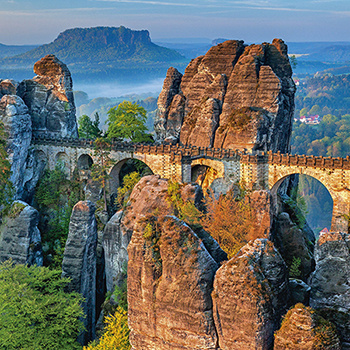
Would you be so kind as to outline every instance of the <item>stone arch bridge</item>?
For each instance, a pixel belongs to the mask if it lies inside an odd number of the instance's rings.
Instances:
[[[350,157],[342,158],[321,157],[266,153],[252,154],[226,149],[205,148],[165,144],[157,145],[114,142],[110,155],[115,164],[110,168],[112,186],[118,187],[119,183],[117,174],[127,159],[137,159],[145,163],[153,172],[161,177],[183,182],[191,182],[193,170],[196,166],[202,166],[213,169],[213,179],[221,179],[229,183],[244,183],[249,189],[270,189],[276,199],[277,189],[286,177],[293,174],[303,174],[308,175],[320,181],[328,190],[333,200],[332,231],[348,232],[348,224],[343,215],[350,212]],[[72,175],[75,169],[79,170],[80,176],[84,178],[95,159],[92,141],[79,139],[58,139],[46,137],[34,138],[32,142],[36,153],[41,160],[45,161],[49,169],[54,169],[58,160],[63,162],[68,176]]]

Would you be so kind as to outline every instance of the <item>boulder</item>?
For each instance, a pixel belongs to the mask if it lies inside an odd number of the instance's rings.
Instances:
[[[86,317],[82,320],[86,329],[79,337],[79,341],[84,344],[95,338],[96,310],[96,257],[97,235],[97,226],[95,216],[95,207],[93,203],[89,201],[80,201],[74,206],[71,217],[69,227],[69,232],[65,247],[62,268],[62,277],[70,277],[71,281],[68,290],[81,293],[85,299],[83,303],[83,309]]]
[[[146,217],[138,221],[134,228],[131,241],[128,247],[129,260],[128,265],[128,309],[129,315],[130,341],[133,350],[158,349],[166,350],[205,349],[217,349],[217,341],[212,312],[212,301],[210,295],[215,272],[219,266],[208,252],[199,238],[185,223],[173,216],[164,216],[160,218]]]
[[[341,348],[339,339],[334,325],[320,316],[311,307],[306,307],[302,304],[298,304],[291,308],[285,316],[280,329],[275,334],[274,350],[315,350],[319,349],[326,350],[340,350]]]
[[[155,128],[158,140],[163,141],[169,135],[182,144],[204,147],[227,148],[252,151],[258,150],[288,153],[291,133],[291,123],[294,111],[294,103],[295,85],[292,79],[292,72],[287,53],[287,47],[283,41],[275,38],[271,44],[267,43],[247,46],[242,41],[230,40],[213,47],[204,55],[192,60],[182,76],[172,68],[169,69],[158,101],[159,117],[156,121]]]
[[[4,218],[1,226],[0,227],[0,262],[10,259],[16,264],[22,264],[42,266],[43,265],[43,261],[40,232],[37,226],[39,221],[39,215],[38,211],[24,202],[20,201],[15,201],[12,206],[8,215]]]
[[[32,137],[32,123],[30,115],[28,113],[28,108],[20,97],[13,95],[4,95],[0,101],[0,120],[4,125],[8,136],[7,147],[11,168],[12,174],[10,179],[14,185],[16,199],[25,199],[25,193],[24,188],[27,178],[26,170],[28,159],[27,159],[30,148],[30,145]]]
[[[340,335],[343,348],[350,349],[350,269],[350,253],[349,249],[350,243],[350,235],[338,232],[321,233],[315,249],[315,254],[316,268],[310,278],[309,285],[311,286],[310,301],[310,306],[318,310],[321,310],[324,317],[332,321],[336,326]]]
[[[78,137],[76,118],[75,114],[76,110],[74,102],[72,79],[69,70],[65,64],[60,61],[53,55],[48,55],[34,64],[34,71],[37,75],[32,79],[21,82],[17,90],[17,94],[22,98],[28,107],[32,120],[34,136],[69,137],[74,138]]]
[[[214,318],[219,340],[219,346],[221,350],[231,350],[272,349],[274,332],[277,328],[281,316],[285,311],[289,294],[287,271],[284,261],[272,243],[266,239],[257,239],[244,246],[236,256],[222,265],[216,273],[214,283],[214,288],[212,293]]]

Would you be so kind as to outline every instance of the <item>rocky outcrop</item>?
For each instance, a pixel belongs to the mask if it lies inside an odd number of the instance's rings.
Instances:
[[[350,349],[350,260],[350,236],[347,234],[335,232],[321,234],[317,243],[315,250],[315,254],[316,268],[310,278],[311,293],[310,296],[310,306],[316,309],[321,310],[324,317],[331,320],[337,327],[342,343],[344,349]]]
[[[11,165],[12,174],[10,179],[14,185],[15,191],[15,198],[20,199],[25,199],[24,188],[25,183],[28,181],[26,170],[28,159],[27,159],[30,147],[32,136],[32,123],[30,115],[28,113],[28,109],[20,97],[13,95],[4,95],[0,101],[0,121],[4,124],[8,139],[7,140],[7,146],[9,158]]]
[[[291,77],[292,71],[287,54],[287,47],[281,39],[274,39],[272,44],[266,43],[255,45],[245,46],[242,41],[230,40],[211,48],[206,55],[193,59],[186,69],[183,77],[173,68],[169,69],[158,103],[159,113],[155,123],[155,129],[158,141],[165,141],[170,134],[174,140],[179,140],[181,144],[208,147],[271,151],[288,152],[291,129],[291,122],[294,111],[294,100],[295,86]],[[176,127],[172,122],[167,121],[176,120]]]
[[[16,81],[8,79],[2,80],[0,78],[0,99],[5,95],[16,95],[17,88],[18,84]]]
[[[0,262],[10,259],[16,264],[24,264],[42,266],[43,262],[41,243],[41,237],[40,232],[37,226],[39,221],[39,215],[38,211],[24,202],[20,201],[15,201],[12,206],[8,215],[3,219],[3,223],[0,227]]]
[[[333,324],[319,316],[312,308],[306,307],[302,304],[297,304],[290,310],[288,312],[284,318],[281,328],[275,333],[275,339],[274,350],[314,350],[318,349],[327,350],[341,350],[340,342]]]
[[[166,77],[163,84],[163,88],[158,98],[158,104],[159,106],[155,120],[155,128],[161,132],[164,136],[164,139],[170,141],[178,136],[181,128],[184,111],[182,107],[184,104],[183,97],[179,93],[182,74],[172,67],[168,69]]]
[[[128,261],[127,248],[133,233],[135,223],[145,216],[152,215],[159,216],[170,215],[174,215],[174,209],[168,198],[168,181],[152,175],[143,177],[135,187],[129,199],[128,204],[125,210],[118,212],[110,219],[105,228],[103,238],[103,245],[105,254],[107,291],[112,291],[117,283],[121,283],[124,275],[124,268]],[[209,252],[218,263],[226,259],[226,255],[219,246],[217,242],[204,230],[198,230],[197,234],[203,241]],[[181,198],[185,201],[192,201],[197,207],[201,207],[203,195],[201,188],[196,184],[187,184],[180,189]]]
[[[289,305],[291,306],[297,304],[297,303],[301,303],[305,305],[309,305],[309,303],[311,287],[301,280],[296,278],[290,278],[289,281],[290,297],[290,301]]]
[[[86,317],[82,320],[86,329],[84,333],[79,336],[79,341],[84,344],[95,338],[95,329],[96,317],[95,313],[96,303],[96,259],[97,229],[96,220],[94,215],[95,211],[95,207],[93,203],[88,201],[80,201],[74,206],[69,226],[69,232],[65,248],[62,266],[62,276],[72,278],[69,286],[69,290],[81,293],[85,299],[83,303],[83,309]]]
[[[133,349],[216,349],[216,335],[212,314],[211,292],[214,275],[219,265],[227,256],[207,232],[199,229],[195,232],[186,224],[174,216],[176,211],[168,195],[168,181],[152,175],[143,177],[135,187],[124,210],[116,213],[106,225],[103,240],[106,264],[107,289],[112,291],[116,284],[120,285],[125,274],[124,264],[128,262],[128,297],[130,337]],[[178,187],[178,194],[184,202],[192,201],[197,207],[201,207],[203,194],[198,184],[189,184]]]
[[[20,83],[17,94],[22,98],[29,109],[29,114],[31,115],[33,127],[33,136],[44,135],[59,137],[71,137],[78,138],[75,110],[76,112],[74,101],[71,75],[66,65],[60,61],[53,55],[47,55],[39,61],[34,64],[34,72],[38,75],[30,80],[25,80]]]
[[[248,236],[253,236],[256,238],[270,238],[270,231],[272,223],[273,218],[273,214],[272,199],[270,191],[264,190],[257,190],[252,192],[246,199],[255,215],[254,232],[250,235],[248,232]]]
[[[217,338],[213,321],[211,293],[214,275],[218,266],[194,232],[183,222],[173,216],[166,216],[159,220],[145,219],[138,222],[134,228],[133,234],[128,249],[129,258],[128,269],[128,301],[130,337],[130,342],[133,350],[158,349],[168,350],[192,349],[217,349]]]
[[[128,256],[127,251],[127,247],[131,239],[131,235],[129,231],[124,232],[121,221],[124,212],[120,211],[113,215],[106,225],[103,234],[103,245],[105,260],[106,285],[107,291],[113,292],[115,285],[120,286],[125,276],[125,272],[127,267]]]
[[[313,248],[313,242],[310,241],[304,231],[295,224],[291,219],[288,213],[282,212],[277,217],[274,223],[274,241],[284,259],[289,267],[290,267],[295,259],[300,259],[300,278],[306,280],[307,278],[314,269]]]
[[[212,295],[215,324],[218,335],[220,349],[227,350],[271,349],[273,342],[273,334],[277,327],[280,318],[287,306],[288,292],[287,270],[284,261],[272,243],[265,239],[257,239],[244,246],[238,254],[220,267],[215,276],[214,287]]]

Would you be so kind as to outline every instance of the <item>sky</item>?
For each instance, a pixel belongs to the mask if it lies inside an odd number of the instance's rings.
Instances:
[[[122,25],[135,30],[148,29],[153,41],[163,41],[170,38],[207,38],[211,40],[216,38],[235,39],[241,39],[249,43],[266,41],[271,42],[273,38],[281,38],[287,42],[318,41],[350,41],[350,0],[177,0],[19,0],[0,0],[0,43],[9,45],[40,44],[48,43],[54,40],[58,34],[66,29],[77,27],[112,26],[118,27]]]

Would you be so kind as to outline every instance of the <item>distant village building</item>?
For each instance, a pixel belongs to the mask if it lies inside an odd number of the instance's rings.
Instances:
[[[296,117],[295,116],[294,121],[301,121],[299,122],[307,124],[312,125],[316,125],[320,123],[320,116],[318,115],[313,115],[309,116],[301,116],[300,118]]]
[[[324,229],[320,231],[319,235],[323,234],[324,233],[329,233],[329,231],[327,227],[324,228]]]

